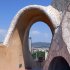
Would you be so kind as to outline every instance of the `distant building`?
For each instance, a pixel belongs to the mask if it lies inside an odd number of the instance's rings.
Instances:
[[[38,51],[46,52],[44,51],[48,52],[49,50],[49,48],[42,48],[38,47],[40,48],[34,47],[32,47],[32,53]]]
[[[31,46],[32,42],[31,37],[29,37],[29,49],[31,53],[32,51],[32,44]]]
[[[28,40],[29,40],[29,51],[32,53],[39,51],[45,52],[45,61],[46,59],[48,54],[49,48],[50,47],[32,47],[32,40],[30,36]]]
[[[32,47],[32,53],[39,51],[45,52],[45,60],[46,60],[49,50],[49,48],[39,48],[41,47],[37,48],[38,47],[34,48],[36,47]]]

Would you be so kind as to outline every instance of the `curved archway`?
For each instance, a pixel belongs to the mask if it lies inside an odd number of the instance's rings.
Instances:
[[[30,18],[28,19],[29,20],[29,23],[25,26],[27,28],[25,29],[25,34],[24,34],[24,46],[27,46],[25,48],[28,48],[26,51],[28,51],[27,53],[29,52],[29,54],[25,54],[25,55],[29,55],[30,57],[31,62],[28,59],[26,59],[27,56],[26,57],[24,56],[25,59],[25,65],[26,65],[26,68],[32,67],[32,66],[30,66],[30,63],[31,63],[31,65],[33,65],[35,62],[33,62],[34,61],[30,53],[29,48],[28,47],[30,46],[27,44],[28,43],[28,35],[29,35],[29,31],[31,27],[35,22],[40,21],[47,23],[50,28],[52,32],[53,35],[55,28],[52,22],[51,22],[51,20],[49,19],[47,14],[45,14],[45,12],[42,11],[40,9],[37,10],[36,8],[35,9],[32,9],[27,12],[27,15],[29,13],[30,16],[33,18],[31,19]],[[36,12],[36,13],[34,13],[33,16],[31,12],[33,11],[33,12]],[[34,11],[34,10],[36,10]],[[30,14],[31,13],[31,15]],[[37,13],[37,14],[36,13]],[[35,14],[36,14],[36,15]],[[32,15],[32,16],[31,16]],[[28,16],[27,16],[28,17]],[[29,63],[29,64],[28,64]],[[37,64],[36,64],[37,65]]]
[[[29,31],[29,41],[28,39],[29,43],[29,49],[32,56],[34,60],[38,65],[36,65],[40,68],[43,68],[44,65],[48,55],[49,49],[51,47],[50,44],[51,46],[52,37],[52,33],[48,25],[46,25],[48,24],[41,21],[39,21],[35,23],[34,22]],[[41,61],[40,63],[40,59],[41,57]]]
[[[11,24],[11,26],[9,30],[6,38],[4,42],[4,44],[8,46],[8,47],[11,46],[9,47],[14,47],[15,45],[16,48],[19,47],[18,53],[19,52],[21,56],[19,56],[19,65],[22,64],[23,61],[24,66],[27,68],[35,67],[36,65],[33,60],[31,55],[30,54],[28,47],[28,37],[30,28],[32,25],[34,23],[38,21],[42,21],[46,23],[48,23],[49,26],[53,34],[56,27],[57,28],[58,25],[60,25],[60,19],[61,21],[59,12],[52,7],[50,6],[46,7],[37,5],[31,5],[33,6],[28,6],[20,10],[14,18]],[[19,51],[23,50],[22,51],[22,52]],[[56,16],[57,15],[59,16]]]
[[[50,63],[48,70],[70,70],[69,64],[67,62],[63,57],[59,56],[55,57],[54,57],[52,61]]]
[[[22,25],[22,23],[21,24],[19,23],[21,21],[22,22],[23,21],[24,23],[23,24],[25,23],[26,24],[26,23],[30,23],[30,22],[35,23],[36,21],[42,21],[46,23],[47,22],[51,29],[52,29],[52,32],[55,28],[57,28],[57,26],[59,26],[60,25],[60,21],[61,21],[61,16],[60,16],[60,13],[58,12],[59,11],[52,7],[51,5],[46,7],[40,5],[30,5],[30,6],[26,6],[25,8],[23,8],[16,14],[16,16],[13,18],[13,20],[12,20],[9,30],[8,30],[7,36],[5,37],[4,43],[2,44],[7,45],[9,40],[10,39],[11,35],[13,32],[17,24],[19,24]],[[28,20],[28,22],[27,21],[25,22],[26,19]],[[28,13],[30,10],[31,14],[30,13]],[[21,19],[22,17],[23,19]],[[35,13],[37,13],[35,14]],[[42,16],[40,17],[40,16]],[[33,17],[35,17],[33,18]],[[48,18],[46,19],[46,18]],[[35,11],[35,12],[34,11]],[[27,14],[28,13],[28,14]],[[29,14],[29,15],[28,15]],[[38,16],[39,16],[39,17]],[[32,18],[32,19],[31,18]],[[24,21],[23,21],[24,20]]]
[[[39,22],[34,23],[31,27],[29,31],[29,43],[30,41],[29,46],[30,44],[29,49],[31,52],[35,52],[33,51],[35,47],[36,50],[35,51],[41,51],[46,53],[46,57],[45,55],[44,58],[46,61],[47,54],[49,50],[52,39],[52,33],[48,25],[46,25],[48,24],[41,21],[37,21]],[[41,50],[39,50],[39,49],[40,49]]]

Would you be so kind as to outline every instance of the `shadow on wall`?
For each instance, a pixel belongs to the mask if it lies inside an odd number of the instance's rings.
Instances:
[[[70,70],[69,64],[67,62],[63,57],[59,56],[54,58],[53,59],[50,64],[48,70]]]

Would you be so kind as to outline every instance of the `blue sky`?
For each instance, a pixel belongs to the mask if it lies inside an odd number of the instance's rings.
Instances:
[[[0,42],[3,41],[9,27],[12,19],[13,19],[14,15],[16,15],[17,12],[22,8],[28,5],[34,5],[34,4],[46,6],[50,4],[51,4],[52,0],[0,0]],[[41,25],[42,25],[42,24],[41,23]],[[36,26],[37,26],[37,25],[36,24]],[[48,31],[47,32],[48,34]]]
[[[50,43],[52,38],[52,34],[50,29],[48,25],[43,22],[39,21],[40,22],[35,22],[37,23],[33,24],[30,30],[29,38],[30,36],[32,40],[32,42],[49,42]]]

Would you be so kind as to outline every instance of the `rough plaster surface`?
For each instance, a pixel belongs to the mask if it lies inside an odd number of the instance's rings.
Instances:
[[[70,2],[70,0],[53,0],[51,5],[58,10],[64,12],[64,11],[67,7]]]
[[[55,34],[52,41],[50,51],[49,49],[48,58],[47,56],[46,62],[44,66],[44,70],[50,70],[48,69],[49,67],[51,62],[55,57],[59,57],[60,56],[64,58],[70,66],[70,55],[68,51],[67,46],[63,39],[62,35],[62,31],[61,27],[59,27],[55,30]],[[52,70],[55,70],[55,66],[54,69]],[[53,64],[54,66],[54,63]]]
[[[62,33],[63,37],[65,44],[66,42],[67,48],[70,54],[70,12],[66,12],[62,25],[62,29],[63,33],[62,31],[63,35]]]

